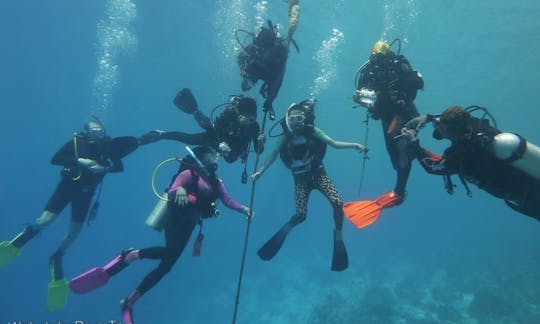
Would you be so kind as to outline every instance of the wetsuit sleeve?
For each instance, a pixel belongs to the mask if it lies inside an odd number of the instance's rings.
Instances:
[[[70,166],[75,165],[78,163],[77,162],[74,149],[74,143],[73,139],[62,146],[55,154],[52,158],[51,160],[51,164],[55,165],[66,166]]]
[[[124,169],[123,162],[119,159],[115,160],[112,160],[112,165],[108,167],[107,168],[107,172],[116,173],[122,172]]]
[[[239,212],[243,212],[245,207],[241,204],[232,199],[228,193],[221,179],[219,179],[218,182],[218,192],[220,199],[223,203],[226,206],[231,209],[235,210]]]
[[[320,129],[316,127],[314,127],[313,132],[314,137],[319,139],[327,144],[332,144],[330,143],[334,140],[331,138],[325,133]]]
[[[174,200],[176,193],[177,189],[180,187],[185,187],[192,182],[192,174],[191,170],[187,169],[178,174],[178,175],[171,186],[170,187],[168,191],[168,196],[170,200]]]
[[[423,89],[424,85],[424,82],[422,78],[419,73],[412,68],[408,60],[404,56],[400,56],[399,58],[401,66],[401,71],[400,82],[404,88],[409,89],[407,90],[413,91]]]
[[[442,175],[448,175],[452,174],[457,173],[447,167],[445,162],[444,155],[438,155],[420,146],[417,141],[414,145],[415,154],[417,159],[421,165],[427,172],[431,174]]]

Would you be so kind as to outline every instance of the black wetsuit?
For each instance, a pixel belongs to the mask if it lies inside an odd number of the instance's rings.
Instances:
[[[511,166],[506,162],[495,157],[490,148],[493,139],[500,131],[490,127],[480,127],[481,123],[478,119],[474,119],[476,126],[473,130],[473,135],[470,139],[453,142],[451,146],[447,148],[442,156],[433,154],[421,148],[418,143],[415,145],[417,158],[424,169],[429,173],[447,176],[457,174],[463,182],[475,184],[479,188],[498,198],[504,199],[508,206],[521,213],[540,220],[540,181]]]
[[[165,246],[140,249],[139,256],[142,259],[156,259],[160,260],[160,264],[144,278],[137,288],[137,290],[140,294],[144,294],[159,282],[172,268],[184,250],[189,240],[195,226],[200,223],[201,219],[207,218],[216,215],[212,202],[219,198],[227,207],[238,211],[242,210],[243,206],[233,200],[228,194],[223,184],[215,174],[211,174],[208,180],[204,177],[191,169],[186,169],[176,177],[176,182],[183,183],[179,186],[184,188],[187,193],[196,197],[196,203],[181,207],[173,202],[178,187],[174,183],[169,191],[169,200],[166,211],[164,224],[165,240]]]
[[[378,54],[372,55],[367,65],[361,70],[357,86],[358,90],[364,88],[376,91],[377,99],[373,107],[369,110],[371,117],[377,120],[381,119],[384,137],[387,150],[394,168],[397,172],[397,181],[394,191],[404,199],[405,189],[411,167],[411,162],[414,158],[409,152],[406,139],[399,137],[395,139],[400,133],[406,122],[415,117],[420,116],[413,102],[419,89],[423,89],[423,80],[417,71],[413,70],[405,56],[392,54]]]
[[[259,91],[265,99],[263,106],[267,111],[273,111],[273,102],[276,98],[283,81],[288,53],[288,49],[282,39],[277,39],[269,46],[251,44],[246,47],[245,51],[241,51],[238,56],[238,63],[244,80],[241,87],[245,91],[249,89],[249,82],[255,84],[259,79],[264,82]]]
[[[84,167],[78,165],[77,158],[82,158],[91,159],[95,161],[106,168],[108,172],[119,172],[123,171],[123,165],[119,156],[112,150],[111,139],[109,138],[93,143],[88,142],[83,134],[76,134],[74,139],[66,143],[53,157],[51,161],[52,165],[58,165],[63,166],[61,173],[61,180],[58,184],[53,194],[46,205],[45,210],[56,214],[60,213],[71,201],[72,207],[71,221],[76,222],[84,222],[89,209],[92,197],[97,186],[103,179],[105,173],[96,174]]]
[[[236,161],[240,157],[243,161],[247,157],[248,149],[250,141],[252,140],[253,146],[258,153],[262,153],[263,147],[258,145],[257,138],[260,132],[259,124],[255,121],[246,125],[242,125],[239,120],[239,113],[233,108],[227,108],[216,120],[213,127],[208,128],[205,132],[191,134],[187,133],[174,131],[161,133],[160,139],[166,139],[179,141],[191,145],[207,145],[212,147],[217,150],[219,149],[219,143],[224,142],[228,144],[231,150],[228,154],[224,155],[224,159],[229,163]]]

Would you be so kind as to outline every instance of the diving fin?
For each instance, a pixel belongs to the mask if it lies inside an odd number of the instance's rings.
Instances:
[[[72,291],[76,293],[83,294],[94,290],[106,284],[109,280],[110,276],[103,267],[95,267],[84,273],[74,278],[70,281],[69,285]]]
[[[47,308],[50,312],[59,310],[64,307],[67,302],[67,299],[69,291],[69,282],[64,277],[62,263],[62,251],[58,251],[50,258],[51,268],[51,281],[48,285],[47,302]]]
[[[344,204],[343,209],[345,215],[356,227],[361,228],[367,227],[376,221],[380,215],[382,209],[388,208],[394,206],[402,201],[402,197],[393,191],[391,191],[380,196],[375,201],[364,201],[348,202]]]
[[[109,281],[110,277],[121,271],[129,265],[126,259],[127,254],[134,250],[129,248],[128,250],[124,251],[103,267],[95,267],[72,279],[69,284],[72,291],[81,294],[87,293],[96,289],[104,285]]]
[[[293,226],[288,222],[283,226],[281,227],[279,231],[274,234],[271,239],[266,242],[257,252],[260,258],[266,261],[271,260],[275,256],[282,246],[288,234]]]
[[[20,249],[13,245],[11,241],[2,241],[4,242],[0,242],[0,268],[1,268],[14,260],[20,253]]]
[[[198,106],[196,101],[192,93],[189,88],[185,88],[181,90],[177,93],[177,94],[173,101],[174,105],[185,113],[192,114],[198,109]]]
[[[69,281],[64,278],[55,281],[54,277],[48,285],[47,304],[47,309],[51,312],[56,311],[63,308],[67,302],[69,291]]]
[[[347,252],[342,236],[342,230],[334,230],[334,242],[333,251],[332,264],[331,271],[341,271],[345,270],[348,266],[348,256]]]

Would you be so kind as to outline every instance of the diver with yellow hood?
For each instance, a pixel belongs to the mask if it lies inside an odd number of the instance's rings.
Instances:
[[[375,43],[368,61],[360,67],[356,75],[355,82],[357,88],[353,96],[353,100],[367,109],[368,116],[376,120],[381,120],[386,147],[393,166],[397,173],[397,180],[394,189],[372,201],[347,202],[344,206],[345,215],[359,228],[369,225],[380,215],[381,210],[402,203],[405,198],[405,190],[411,167],[411,163],[414,158],[411,154],[407,140],[401,136],[401,130],[407,122],[419,114],[413,102],[417,95],[417,91],[423,89],[424,83],[420,74],[412,68],[406,57],[400,54],[401,44],[398,38],[390,44],[382,40]],[[397,42],[398,46],[397,54],[393,52],[391,46]]]

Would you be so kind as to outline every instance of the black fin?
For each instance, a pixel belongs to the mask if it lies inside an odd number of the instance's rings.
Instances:
[[[277,233],[259,249],[257,253],[260,258],[266,261],[271,260],[275,256],[282,246],[288,234],[292,228],[292,226],[290,223],[286,223]]]
[[[185,88],[181,90],[180,90],[177,94],[173,101],[174,105],[181,110],[186,113],[190,114],[194,113],[197,109],[197,103],[192,93],[189,88]]]
[[[341,237],[341,233],[338,238],[334,231],[334,244],[333,251],[332,264],[331,271],[341,271],[345,270],[348,266],[348,256],[346,248],[344,243]]]

